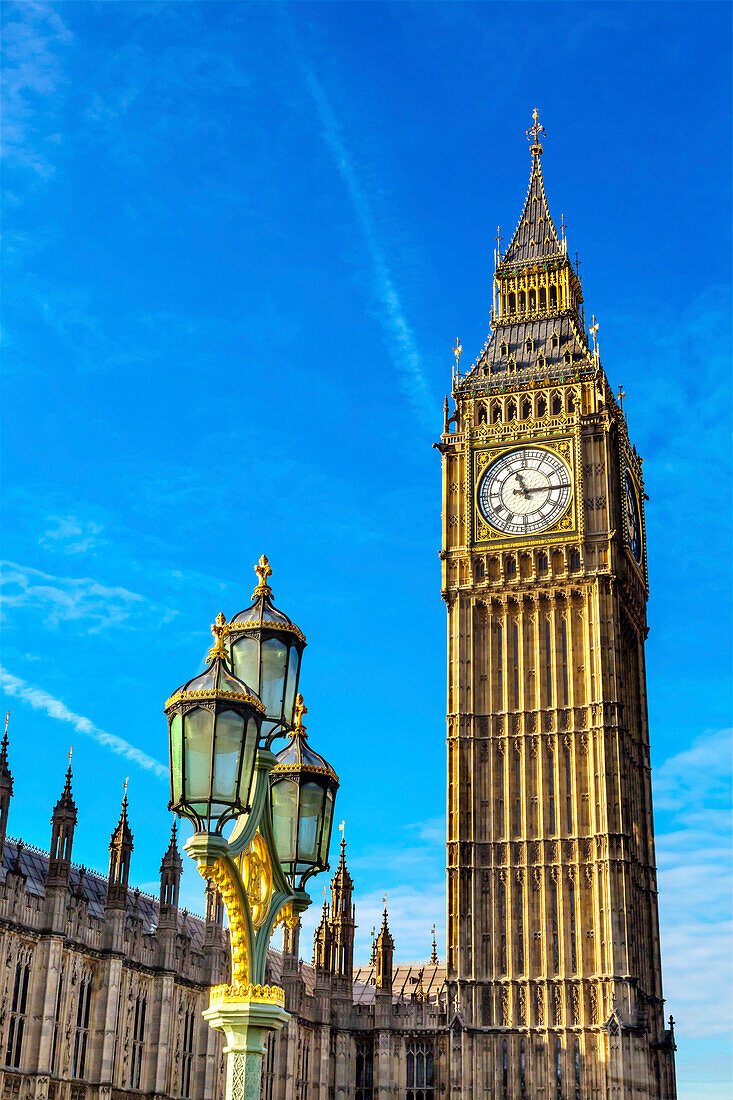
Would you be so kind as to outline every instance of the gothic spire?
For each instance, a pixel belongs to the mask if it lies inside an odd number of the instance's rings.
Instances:
[[[388,917],[385,894],[382,926],[376,941],[376,984],[378,989],[387,992],[391,992],[392,986],[392,970],[394,946],[394,942],[388,927]]]
[[[7,784],[9,787],[9,792],[12,796],[13,782],[8,763],[8,728],[10,712],[8,710],[5,720],[4,733],[0,747],[0,786]]]
[[[436,933],[435,924],[432,927],[432,948],[430,960],[431,965],[437,965],[439,961],[437,953]]]
[[[182,862],[177,843],[177,821],[174,817],[169,846],[163,857],[160,868],[159,923],[160,927],[169,926],[176,927],[180,884],[182,869]]]
[[[539,138],[546,133],[538,121],[538,113],[536,108],[533,113],[534,124],[526,133],[530,142],[531,164],[530,180],[523,210],[513,237],[505,254],[498,256],[497,268],[525,262],[537,261],[540,257],[557,258],[565,254],[564,245],[559,239],[549,208],[544,188],[541,164],[543,148]]]
[[[110,860],[107,897],[107,907],[111,909],[125,909],[126,905],[130,863],[130,858],[133,848],[133,836],[129,826],[127,814],[127,778],[124,784],[124,791],[119,822],[112,834],[109,846],[110,854]]]
[[[2,863],[10,801],[13,793],[13,781],[8,762],[8,727],[10,711],[6,715],[4,733],[0,747],[0,871],[2,867]]]
[[[77,810],[73,800],[71,784],[72,776],[72,771],[71,762],[73,747],[69,751],[68,757],[69,761],[66,773],[65,782],[61,795],[54,808],[53,815],[53,820],[60,816],[73,816],[74,823],[76,823],[77,817]]]

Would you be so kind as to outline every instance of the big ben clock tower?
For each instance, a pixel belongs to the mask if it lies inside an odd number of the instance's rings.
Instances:
[[[467,375],[457,371],[440,445],[443,468],[442,588],[448,611],[448,918],[447,973],[451,1022],[451,1098],[674,1100],[674,1035],[664,1025],[651,794],[644,653],[647,591],[642,461],[629,439],[621,396],[614,397],[600,360],[595,321],[586,336],[581,282],[549,212],[541,168],[543,130],[535,114],[530,139],[531,171],[526,201],[513,238],[503,255],[497,248],[491,337]]]

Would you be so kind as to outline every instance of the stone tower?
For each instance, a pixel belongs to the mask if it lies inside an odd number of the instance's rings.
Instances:
[[[353,891],[353,881],[346,866],[345,855],[346,842],[342,835],[340,847],[340,857],[337,869],[331,883],[332,898],[330,920],[333,957],[333,974],[342,980],[350,998],[352,993],[355,917],[355,908],[352,901]]]
[[[447,969],[451,1030],[451,1098],[484,1095],[510,1100],[533,1096],[674,1100],[674,1037],[664,1024],[657,906],[644,657],[647,589],[642,461],[629,440],[621,393],[615,398],[600,361],[595,318],[586,336],[581,282],[548,210],[541,167],[543,130],[535,113],[529,137],[532,173],[517,230],[504,254],[497,239],[491,336],[469,372],[462,375],[457,341],[452,413],[447,400],[441,443],[443,475],[442,592],[448,611],[448,686]]]
[[[54,808],[52,818],[52,832],[48,873],[46,882],[47,888],[59,886],[65,891],[68,886],[70,873],[72,848],[75,827],[77,822],[77,810],[73,799],[71,785],[72,775],[70,758],[62,794]]]

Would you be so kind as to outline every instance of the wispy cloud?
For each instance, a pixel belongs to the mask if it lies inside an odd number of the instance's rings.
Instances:
[[[60,138],[54,130],[54,111],[38,113],[37,106],[40,97],[47,104],[53,101],[64,78],[61,52],[72,40],[71,34],[55,5],[37,2],[6,4],[3,23],[3,154],[6,163],[29,169],[40,179],[46,179],[53,174],[53,162]]]
[[[90,719],[76,714],[67,708],[65,704],[48,693],[29,684],[0,667],[0,687],[6,694],[20,699],[36,710],[43,711],[51,717],[62,722],[70,724],[75,731],[88,737],[109,749],[113,752],[133,762],[162,780],[168,777],[168,768],[163,764],[120,737],[106,732],[95,725]]]
[[[686,1037],[705,1038],[729,1034],[733,1020],[730,990],[733,986],[731,898],[733,894],[733,864],[731,856],[731,797],[733,779],[731,730],[710,731],[696,738],[689,748],[667,759],[654,775],[655,806],[664,824],[658,836],[659,894],[666,999]]]
[[[96,632],[106,627],[118,624],[129,617],[133,609],[144,602],[143,597],[120,586],[109,587],[91,578],[54,577],[37,569],[10,562],[3,562],[0,583],[4,610],[21,608],[25,610],[35,608],[44,611],[44,622],[56,625],[63,620],[87,620],[89,632]]]
[[[402,389],[422,423],[431,430],[435,429],[437,410],[423,372],[420,355],[413,331],[407,320],[403,304],[381,240],[369,195],[360,178],[356,163],[343,136],[342,128],[323,85],[310,67],[298,56],[298,64],[315,105],[322,129],[323,139],[345,184],[368,255],[372,271],[373,293],[381,308],[380,320],[384,331],[385,343],[394,367],[400,375]]]
[[[39,540],[40,545],[52,550],[69,554],[88,553],[95,550],[107,541],[99,538],[105,527],[91,521],[84,521],[70,515],[68,516],[48,516],[47,521],[51,524]]]

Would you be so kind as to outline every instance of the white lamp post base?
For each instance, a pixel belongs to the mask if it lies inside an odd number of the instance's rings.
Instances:
[[[262,1062],[268,1033],[279,1030],[290,1017],[281,1004],[273,1000],[238,1000],[213,1003],[203,1014],[210,1026],[222,1030],[227,1038],[224,1052],[227,1056],[226,1075],[226,1100],[259,1100],[261,1086]]]

